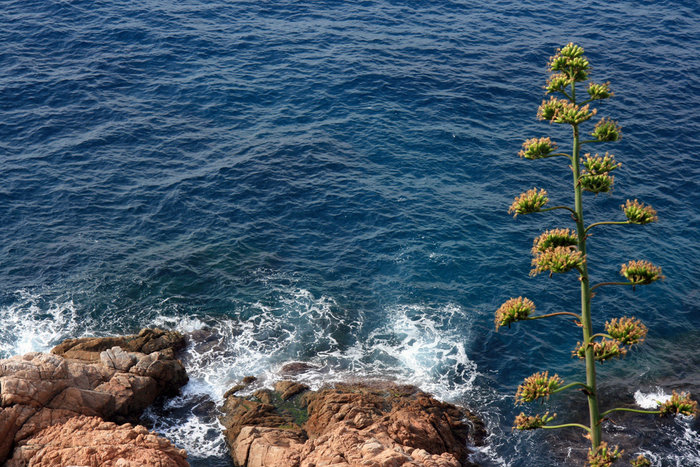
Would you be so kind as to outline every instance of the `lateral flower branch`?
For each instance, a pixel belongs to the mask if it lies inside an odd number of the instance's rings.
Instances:
[[[585,362],[585,381],[566,384],[557,374],[550,376],[548,371],[535,373],[524,380],[515,394],[516,405],[544,399],[571,388],[579,388],[588,400],[588,423],[551,424],[557,414],[517,415],[513,429],[521,430],[567,428],[583,429],[592,444],[587,458],[590,466],[608,466],[622,457],[623,452],[616,446],[610,448],[602,438],[601,422],[611,413],[618,411],[693,416],[697,414],[697,403],[684,393],[674,393],[670,400],[659,404],[658,410],[641,410],[626,408],[614,408],[600,412],[595,365],[625,355],[631,347],[642,343],[649,330],[638,318],[625,316],[606,321],[603,332],[594,331],[591,309],[592,293],[597,287],[613,285],[647,285],[664,278],[661,268],[645,260],[633,260],[623,264],[620,273],[627,281],[604,282],[591,286],[586,243],[592,228],[605,225],[649,224],[658,221],[657,213],[652,207],[637,200],[627,200],[621,207],[626,220],[605,220],[586,225],[584,221],[583,196],[584,191],[596,194],[610,192],[614,183],[613,172],[621,167],[613,154],[580,154],[583,145],[613,142],[621,139],[621,129],[617,122],[604,117],[593,126],[589,140],[582,140],[582,126],[597,114],[597,109],[589,107],[591,102],[607,99],[614,96],[609,83],[588,83],[586,99],[579,102],[576,95],[577,84],[588,81],[590,65],[582,47],[570,43],[557,51],[548,64],[551,74],[544,89],[551,97],[542,101],[537,112],[538,119],[571,126],[572,132],[571,153],[559,152],[558,145],[548,137],[538,137],[525,140],[518,154],[523,159],[534,160],[562,156],[569,160],[572,174],[573,207],[562,205],[549,207],[548,192],[542,188],[532,188],[516,197],[507,212],[515,216],[564,209],[570,212],[575,227],[546,230],[533,241],[531,275],[575,272],[578,276],[580,285],[580,312],[562,311],[545,314],[535,314],[535,303],[521,296],[507,300],[495,313],[496,329],[518,322],[564,315],[575,318],[575,324],[582,329],[582,338],[571,353]],[[636,465],[646,465],[647,460],[642,457],[632,461]]]

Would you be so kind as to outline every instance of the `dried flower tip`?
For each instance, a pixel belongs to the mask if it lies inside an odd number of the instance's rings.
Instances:
[[[585,260],[582,253],[570,247],[560,247],[550,248],[537,255],[532,261],[532,265],[535,268],[531,270],[530,275],[533,276],[545,271],[550,271],[550,273],[565,273],[575,268],[580,268]]]
[[[596,100],[605,99],[613,96],[613,92],[610,90],[610,86],[609,82],[598,84],[591,82],[587,91],[590,96],[591,100]]]
[[[580,182],[583,190],[598,194],[599,193],[605,193],[610,191],[614,183],[614,177],[607,174],[600,174],[596,175],[585,173],[580,178]]]
[[[535,311],[535,305],[531,300],[521,297],[516,298],[512,298],[503,303],[499,309],[495,312],[495,320],[496,330],[502,326],[509,326],[514,322],[527,319]]]
[[[621,346],[620,342],[603,338],[601,341],[593,342],[590,344],[593,349],[594,359],[601,362],[617,357],[622,357],[627,353],[627,349]],[[572,353],[573,356],[581,359],[585,359],[585,355],[586,347],[579,342],[577,348]]]
[[[564,47],[558,50],[555,55],[551,57],[548,65],[550,70],[554,72],[558,71],[562,73],[571,80],[579,82],[587,80],[587,71],[589,67],[589,62],[583,55],[583,48],[570,42]]]
[[[614,155],[610,154],[607,151],[603,157],[597,154],[592,157],[589,153],[585,154],[586,159],[581,158],[581,162],[588,174],[595,175],[607,174],[612,171],[620,167],[622,164],[615,161]]]
[[[515,218],[519,214],[527,214],[537,212],[539,212],[544,205],[548,202],[547,194],[546,190],[542,189],[533,188],[517,196],[508,211],[509,214],[514,213]]]
[[[651,461],[642,455],[639,455],[637,458],[631,461],[631,466],[634,467],[651,467]]]
[[[521,412],[515,419],[514,424],[514,428],[520,430],[529,430],[536,429],[540,428],[556,418],[556,413],[549,417],[549,411],[542,415],[528,416]]]
[[[561,73],[557,73],[550,76],[545,87],[548,93],[560,92],[564,92],[566,88],[571,82],[569,78],[565,75]]]
[[[556,374],[549,378],[548,371],[536,373],[526,378],[522,384],[518,388],[516,394],[516,404],[521,404],[525,402],[531,402],[539,398],[548,397],[563,384],[563,380]]]
[[[652,263],[642,260],[634,261],[634,260],[622,265],[620,274],[636,285],[645,285],[664,278],[661,268],[653,265]]]
[[[645,224],[658,221],[657,212],[651,207],[639,202],[635,199],[634,201],[627,200],[625,205],[621,206],[626,216],[631,223],[638,224]]]
[[[688,393],[681,393],[679,394],[673,390],[672,396],[669,400],[660,404],[659,408],[661,416],[673,416],[681,414],[689,416],[695,416],[697,411],[697,402],[691,399]]]
[[[575,232],[570,229],[554,229],[546,231],[536,238],[533,243],[532,254],[535,256],[550,248],[563,247],[575,247],[578,243],[578,238]]]
[[[517,154],[521,157],[528,159],[537,159],[545,157],[552,153],[557,147],[556,143],[552,142],[550,138],[546,137],[547,138],[534,138],[526,140],[523,144],[522,150]]]
[[[647,327],[642,322],[635,318],[627,317],[613,319],[605,324],[605,329],[609,335],[624,345],[632,345],[642,343],[648,331]]]
[[[590,467],[606,467],[610,466],[615,462],[620,459],[624,451],[619,449],[619,447],[609,448],[606,442],[601,442],[599,446],[594,450],[591,448],[588,453],[588,462]]]
[[[595,137],[597,141],[604,142],[612,142],[617,141],[621,139],[621,127],[618,126],[616,122],[609,119],[602,118],[596,125],[591,135]]]

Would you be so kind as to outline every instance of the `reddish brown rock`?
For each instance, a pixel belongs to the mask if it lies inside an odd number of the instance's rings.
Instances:
[[[78,416],[70,418],[59,424],[53,424],[35,433],[31,438],[19,443],[12,456],[5,465],[9,467],[17,467],[29,465],[37,467],[68,466],[105,467],[109,466],[120,467],[184,467],[188,465],[185,450],[175,448],[170,442],[150,432],[145,427],[128,424],[118,425],[96,417]]]
[[[296,383],[285,382],[277,384],[276,391],[258,391],[253,398],[241,398],[231,394],[225,401],[221,421],[226,428],[225,435],[236,466],[255,467],[369,466],[380,467],[402,466],[461,467],[474,465],[468,461],[469,444],[481,444],[485,435],[483,424],[473,415],[464,409],[438,401],[414,387],[384,383],[368,385],[358,384],[342,384],[316,392],[304,390],[300,394]],[[287,398],[283,397],[292,387],[296,393]]]
[[[13,447],[32,445],[33,439],[48,428],[64,424],[78,416],[92,417],[117,422],[135,421],[146,407],[161,395],[176,393],[187,381],[184,367],[174,356],[174,350],[183,346],[184,338],[177,333],[154,330],[144,330],[139,335],[116,338],[70,340],[55,348],[52,354],[32,353],[0,361],[0,464],[11,455]],[[121,341],[130,350],[110,345]],[[141,350],[152,350],[148,354]]]

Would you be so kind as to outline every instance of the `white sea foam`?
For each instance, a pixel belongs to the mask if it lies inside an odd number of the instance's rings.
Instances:
[[[472,389],[477,372],[476,366],[468,357],[466,347],[468,338],[450,323],[465,323],[466,312],[456,304],[433,307],[422,305],[403,305],[388,307],[383,314],[384,319],[373,328],[365,329],[365,314],[360,311],[351,313],[341,308],[333,298],[325,295],[317,296],[305,289],[280,289],[277,303],[235,303],[229,316],[195,316],[163,314],[135,324],[143,327],[154,326],[177,330],[189,336],[190,342],[181,357],[190,379],[179,396],[169,400],[161,407],[147,410],[145,416],[156,430],[187,450],[194,459],[225,455],[225,445],[217,417],[224,393],[246,375],[258,377],[257,387],[270,387],[283,376],[279,371],[284,364],[295,361],[308,362],[313,369],[296,377],[315,388],[331,382],[353,379],[391,379],[416,385],[442,399],[458,399]],[[45,351],[65,338],[105,334],[98,325],[80,316],[71,300],[51,301],[27,292],[18,292],[16,302],[2,309],[9,331],[0,336],[0,353],[3,357],[33,351]],[[480,456],[492,457],[485,451]]]
[[[90,329],[90,321],[77,316],[74,304],[71,299],[65,299],[47,300],[39,294],[25,290],[17,290],[14,303],[0,308],[3,324],[3,331],[0,335],[0,358],[32,352],[40,352],[47,351],[62,340],[71,337],[79,337],[84,334],[86,329]]]
[[[670,400],[671,395],[665,393],[662,388],[656,388],[654,391],[645,393],[640,390],[637,390],[634,395],[635,403],[643,409],[652,410],[656,409],[660,403]]]

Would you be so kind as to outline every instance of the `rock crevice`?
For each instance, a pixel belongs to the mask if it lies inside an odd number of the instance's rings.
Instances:
[[[143,427],[124,422],[136,422],[145,408],[159,396],[175,394],[187,381],[186,371],[174,353],[185,345],[184,337],[178,333],[147,329],[134,336],[99,338],[69,339],[53,349],[51,354],[31,353],[0,361],[0,462],[10,467],[28,465],[151,466],[187,466],[186,453]]]

